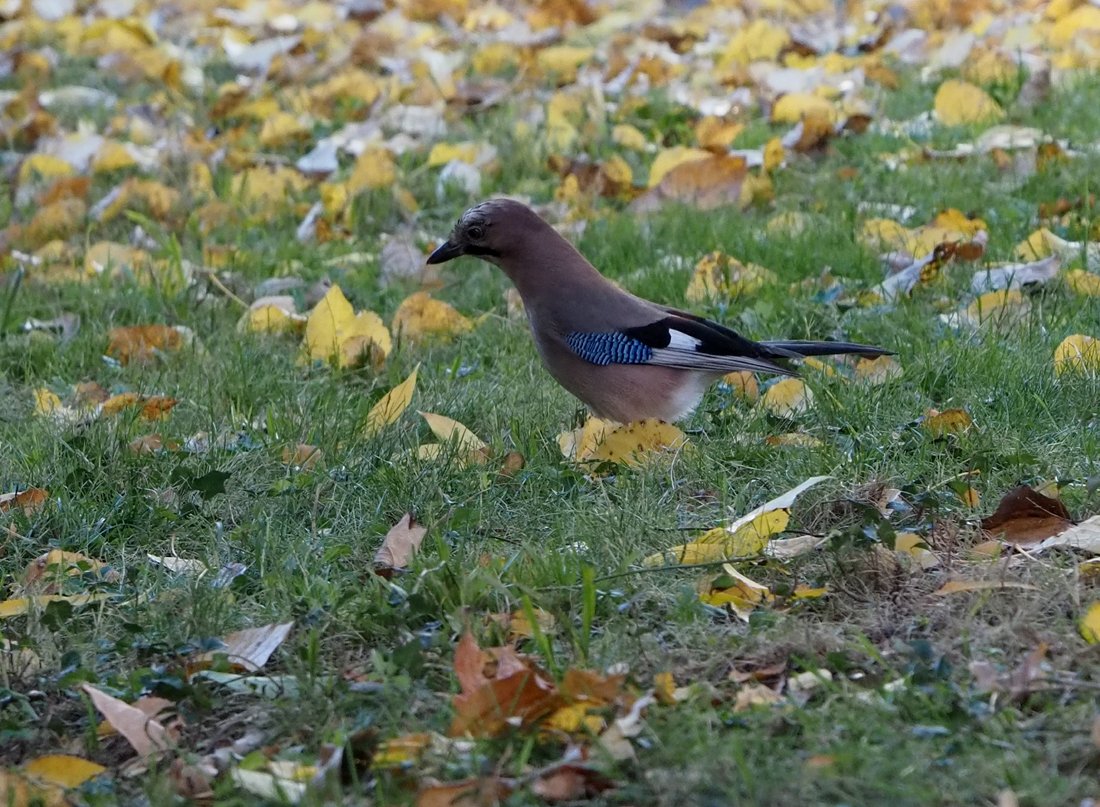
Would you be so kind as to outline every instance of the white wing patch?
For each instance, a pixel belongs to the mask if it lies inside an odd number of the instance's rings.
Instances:
[[[671,328],[669,331],[670,340],[667,349],[672,349],[692,351],[696,350],[701,344],[701,340],[695,338],[689,335]]]

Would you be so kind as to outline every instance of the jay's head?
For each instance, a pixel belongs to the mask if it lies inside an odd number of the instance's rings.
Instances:
[[[459,218],[447,240],[428,256],[427,263],[432,264],[442,263],[463,255],[477,256],[492,263],[499,264],[510,256],[520,253],[529,245],[529,240],[550,227],[532,210],[520,202],[508,199],[492,199],[469,209]]]

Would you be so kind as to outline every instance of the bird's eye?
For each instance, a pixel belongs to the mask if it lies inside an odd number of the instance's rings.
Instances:
[[[485,236],[484,228],[478,225],[473,225],[467,229],[467,235],[470,240],[480,240]]]

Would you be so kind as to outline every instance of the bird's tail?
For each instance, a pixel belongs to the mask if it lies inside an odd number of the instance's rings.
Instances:
[[[847,342],[833,341],[818,341],[782,340],[780,341],[767,341],[760,343],[765,347],[776,352],[779,356],[797,357],[820,356],[848,354],[872,357],[887,355],[894,355],[894,352],[878,347]]]

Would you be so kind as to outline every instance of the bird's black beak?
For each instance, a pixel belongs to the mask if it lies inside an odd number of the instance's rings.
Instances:
[[[443,263],[465,254],[463,246],[448,240],[434,250],[427,259],[427,264],[436,264]]]

